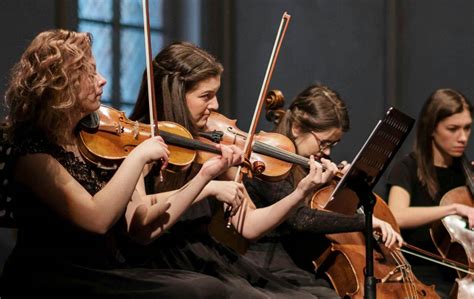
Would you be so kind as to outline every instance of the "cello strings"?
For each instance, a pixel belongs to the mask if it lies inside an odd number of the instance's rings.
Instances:
[[[411,269],[411,267],[404,257],[401,253],[388,248],[381,244],[380,250],[381,249],[383,253],[383,248],[387,248],[391,256],[394,260],[397,266],[396,269],[392,270],[388,275],[387,280],[392,275],[393,275],[396,270],[399,270],[402,277],[403,285],[405,292],[408,296],[408,298],[417,298],[417,288],[414,282],[413,275]],[[381,243],[381,237],[382,237],[380,233],[374,232],[373,235],[374,239],[379,243]],[[408,283],[404,283],[407,279]],[[358,212],[361,212],[359,208]]]
[[[409,298],[417,298],[417,290],[416,285],[415,285],[411,275],[411,269],[409,265],[410,264],[405,263],[404,260],[403,255],[399,255],[398,253],[391,250],[390,249],[390,253],[399,266],[401,270],[403,285],[407,294],[408,294]],[[406,285],[405,280],[405,278],[408,282],[408,285]]]
[[[415,277],[410,264],[409,263],[406,259],[401,252],[396,252],[397,256],[399,256],[403,261],[406,266],[410,281],[412,282],[415,294],[415,298],[418,298],[418,291],[417,287],[415,283],[416,278]]]

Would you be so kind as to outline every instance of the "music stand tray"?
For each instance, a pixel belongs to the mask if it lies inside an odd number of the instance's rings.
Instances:
[[[392,107],[391,106],[386,113],[384,118],[378,122],[369,136],[353,160],[348,170],[343,176],[331,194],[328,209],[330,210],[331,201],[342,192],[344,188],[357,189],[359,184],[364,184],[368,189],[372,190],[382,175],[408,135],[414,124],[415,120],[407,115]]]

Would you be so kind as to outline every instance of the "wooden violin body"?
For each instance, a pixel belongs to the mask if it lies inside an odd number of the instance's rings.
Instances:
[[[294,154],[296,150],[292,141],[287,137],[281,134],[265,132],[262,131],[255,135],[249,163],[250,172],[254,175],[258,176],[264,180],[277,181],[283,179],[289,172],[293,164],[284,160],[287,152]],[[216,112],[212,112],[207,121],[207,127],[212,129],[211,136],[219,137],[213,141],[229,145],[234,144],[243,150],[245,143],[247,134],[239,129],[236,124],[236,120],[229,119],[223,115]],[[205,137],[210,135],[203,134]]]
[[[99,117],[99,125],[93,132],[89,132],[82,130],[80,133],[80,143],[79,148],[86,160],[97,165],[102,168],[109,169],[116,169],[127,155],[139,144],[145,140],[151,137],[151,130],[149,125],[130,120],[125,116],[124,112],[102,105],[98,111]],[[196,159],[196,151],[168,143],[169,151],[170,149],[169,165],[179,168],[187,167]],[[178,124],[170,122],[159,122],[159,130],[165,132],[185,138],[192,139],[192,135],[183,127]]]
[[[351,233],[327,234],[327,238],[331,241],[330,247],[313,262],[317,269],[325,273],[340,296],[351,298],[364,298],[364,271],[366,264],[365,237],[362,232],[349,232]],[[374,250],[374,276],[380,280],[376,286],[376,294],[381,298],[439,298],[435,291],[433,286],[426,286],[417,279],[411,270],[410,265],[399,250],[392,250],[379,243]],[[344,190],[343,196],[339,196],[330,202],[334,210],[346,214],[355,213],[358,200],[356,194],[350,190]],[[395,230],[400,231],[394,217],[385,202],[376,194],[376,202],[374,209],[374,215],[378,218],[390,223]],[[325,207],[336,183],[317,191],[311,202],[311,207],[317,209]],[[344,207],[335,208],[339,205]]]

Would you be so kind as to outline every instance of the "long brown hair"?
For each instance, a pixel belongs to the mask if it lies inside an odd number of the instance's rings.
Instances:
[[[186,93],[193,90],[201,81],[221,75],[223,71],[223,66],[211,55],[202,49],[193,44],[185,42],[178,42],[165,47],[155,58],[153,62],[154,76],[154,81],[156,92],[156,97],[159,120],[171,121],[182,125],[196,136],[197,130],[192,120],[190,112],[187,106],[185,97]],[[164,172],[164,181],[160,183],[154,182],[154,192],[162,192],[176,189],[182,186],[197,173],[199,167],[194,165],[185,173],[178,173]],[[133,111],[130,118],[134,120],[139,120],[145,122],[149,121],[148,93],[147,86],[146,71],[144,72],[139,94]]]
[[[159,120],[163,120],[175,122],[180,124],[193,133],[197,131],[193,122],[186,104],[185,94],[197,86],[198,83],[204,80],[221,75],[223,71],[223,66],[211,55],[202,49],[190,43],[184,42],[178,42],[170,45],[163,49],[155,58],[153,62],[154,74],[154,82],[156,90],[156,97]],[[144,72],[139,94],[133,111],[130,118],[136,120],[148,121],[148,94],[147,87],[146,72]]]
[[[296,137],[292,134],[292,127],[296,126],[304,133],[308,133],[312,131],[321,132],[333,129],[340,129],[346,133],[350,128],[349,118],[347,108],[345,104],[337,93],[326,86],[318,84],[314,84],[309,86],[299,94],[295,98],[275,129],[275,132],[285,135],[294,141]],[[306,172],[300,167],[295,166],[292,171],[292,180],[294,184],[300,181]]]
[[[52,30],[40,33],[35,37],[11,71],[10,80],[5,97],[6,104],[9,110],[7,118],[9,138],[20,138],[38,130],[53,142],[57,143],[68,138],[66,130],[71,121],[70,114],[76,112],[77,98],[81,87],[79,82],[83,79],[91,79],[96,70],[89,61],[92,54],[91,50],[92,38],[89,33],[80,33],[64,30]]]
[[[417,176],[422,185],[426,187],[431,197],[434,198],[439,190],[439,183],[436,174],[435,167],[433,161],[433,154],[432,135],[440,121],[455,114],[468,110],[472,114],[473,107],[465,96],[460,92],[453,89],[446,89],[439,89],[432,93],[424,104],[419,114],[417,128],[416,137],[414,145],[414,153],[417,164]]]

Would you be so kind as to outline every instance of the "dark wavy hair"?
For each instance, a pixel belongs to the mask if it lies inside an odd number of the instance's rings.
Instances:
[[[163,120],[175,122],[181,124],[192,133],[196,134],[196,129],[187,106],[185,96],[186,93],[193,90],[201,81],[221,75],[223,71],[223,66],[211,55],[204,50],[191,43],[183,42],[178,42],[170,45],[163,49],[155,58],[153,62],[154,78],[154,82],[156,90],[156,97],[159,120]],[[130,118],[134,120],[149,121],[148,92],[147,87],[146,72],[144,72],[139,94],[133,111]]]

